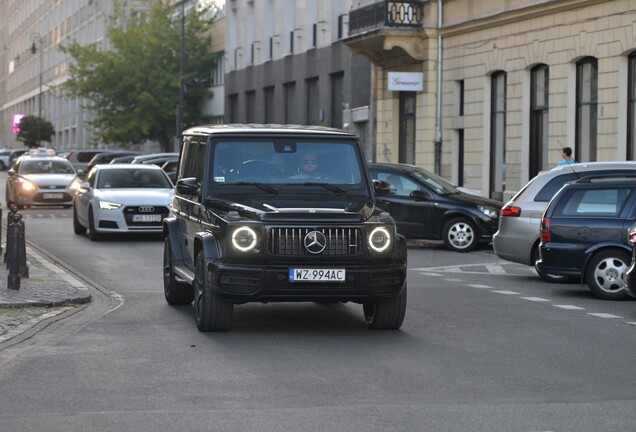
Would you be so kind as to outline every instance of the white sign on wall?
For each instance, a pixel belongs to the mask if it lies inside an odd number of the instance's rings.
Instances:
[[[423,91],[424,87],[424,74],[420,72],[388,72],[388,91]]]

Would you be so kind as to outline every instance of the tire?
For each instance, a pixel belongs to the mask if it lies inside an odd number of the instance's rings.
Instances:
[[[453,251],[462,252],[468,252],[474,250],[478,244],[478,234],[474,223],[468,219],[461,217],[452,219],[445,224],[443,230],[443,241],[446,248]]]
[[[184,305],[192,303],[194,296],[193,288],[188,283],[177,281],[174,271],[174,257],[171,248],[170,241],[166,237],[164,245],[163,270],[164,296],[168,304],[173,305]]]
[[[86,228],[80,224],[79,220],[78,220],[76,211],[74,208],[73,213],[73,226],[74,232],[75,234],[82,235],[86,233]]]
[[[608,249],[596,253],[590,260],[586,269],[586,281],[589,289],[595,297],[606,300],[624,300],[630,298],[624,288],[624,282],[625,274],[631,264],[631,256],[625,251],[617,249]]]
[[[95,227],[93,212],[92,208],[90,209],[89,210],[89,237],[91,241],[96,241],[100,240],[101,236],[96,230]]]
[[[225,301],[221,298],[212,292],[211,286],[212,282],[206,267],[206,262],[203,250],[197,254],[196,263],[195,278],[193,282],[194,294],[194,307],[195,321],[199,330],[203,332],[216,332],[227,331],[231,325],[233,314],[233,304]]]
[[[396,330],[400,328],[403,323],[405,317],[407,298],[407,286],[405,281],[402,293],[397,297],[393,299],[363,304],[363,312],[368,325],[371,329],[380,330]]]

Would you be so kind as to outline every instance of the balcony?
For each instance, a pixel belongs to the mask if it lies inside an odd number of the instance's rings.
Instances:
[[[427,15],[431,16],[431,1],[415,0],[384,0],[349,11],[348,35],[343,42],[349,47],[352,54],[362,54],[368,57],[377,65],[389,66],[393,64],[407,64],[426,60],[426,55],[429,35],[431,30],[425,28],[425,19]]]
[[[423,20],[423,2],[420,0],[384,0],[384,1],[365,6],[351,11],[349,17],[349,35],[352,36],[367,31],[387,27],[418,28],[422,26]]]

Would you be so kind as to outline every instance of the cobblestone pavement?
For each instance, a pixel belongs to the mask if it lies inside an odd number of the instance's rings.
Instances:
[[[9,289],[9,272],[4,264],[0,264],[0,348],[2,348],[2,343],[22,333],[40,322],[58,315],[81,304],[89,302],[91,297],[88,286],[82,281],[74,277],[50,258],[28,245],[26,248],[28,277],[21,277],[19,281],[19,289]],[[6,249],[3,244],[2,257]]]

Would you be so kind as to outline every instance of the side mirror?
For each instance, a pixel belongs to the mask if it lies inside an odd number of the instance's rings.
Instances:
[[[12,168],[8,170],[8,174],[9,176],[13,176],[16,175],[15,169]]]
[[[375,193],[380,196],[385,196],[389,195],[391,191],[391,187],[390,183],[387,182],[382,180],[374,179],[372,181]]]
[[[91,188],[90,183],[86,181],[84,181],[83,183],[82,181],[81,188],[83,189],[87,189],[87,190]]]
[[[430,200],[431,196],[427,193],[419,190],[415,190],[410,193],[410,197],[415,198],[415,199],[425,201]]]
[[[199,190],[199,184],[197,178],[193,177],[188,178],[183,178],[177,181],[176,187],[176,191],[180,194],[187,195],[196,195]]]

